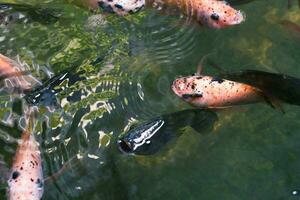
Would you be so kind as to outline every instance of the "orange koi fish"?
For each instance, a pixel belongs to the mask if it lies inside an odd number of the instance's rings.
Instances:
[[[0,55],[0,76],[3,78],[7,88],[11,89],[24,91],[25,90],[29,90],[34,84],[38,83],[38,80],[34,79],[32,76],[28,75],[25,74],[24,70],[22,70],[20,65],[18,63],[11,59],[1,54]]]
[[[224,107],[228,107],[228,106],[245,104],[257,102],[263,100],[261,93],[258,89],[249,85],[228,80],[206,76],[197,75],[194,76],[179,78],[174,81],[172,85],[172,89],[174,93],[185,101],[194,106],[199,107],[211,108]]]
[[[217,108],[245,104],[261,102],[265,102],[283,111],[280,102],[288,103],[294,105],[300,105],[300,79],[282,74],[278,74],[253,70],[248,70],[240,72],[220,75],[219,77],[204,76],[200,74],[197,74],[193,76],[179,78],[174,81],[172,85],[172,89],[175,94],[193,106],[205,108]]]
[[[224,1],[214,0],[151,0],[152,4],[164,9],[165,8],[171,6],[179,8],[186,16],[192,18],[199,23],[207,26],[211,28],[216,28],[218,29],[228,27],[233,25],[240,24],[245,18],[241,11],[235,9],[231,7],[228,3]]]
[[[0,74],[3,76],[11,76],[9,75],[21,76],[21,72],[16,69],[15,67],[17,64],[12,60],[5,56],[1,54],[0,55]]]
[[[138,12],[144,8],[145,6],[150,7],[154,7],[160,10],[170,10],[174,8],[189,17],[192,18],[201,24],[213,28],[223,28],[234,25],[239,24],[245,19],[244,15],[239,11],[231,7],[228,3],[224,1],[214,0],[125,0],[85,0],[91,7],[95,7],[97,1],[100,8],[108,12],[112,12],[121,15],[132,14]]]
[[[36,141],[34,136],[29,129],[23,132],[22,137],[16,152],[13,164],[8,182],[8,194],[9,200],[40,200],[43,194],[44,188],[44,183],[42,167],[42,162],[38,142]]]

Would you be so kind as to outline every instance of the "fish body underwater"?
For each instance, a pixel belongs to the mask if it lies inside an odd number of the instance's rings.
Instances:
[[[77,74],[69,72],[61,72],[61,73],[54,76],[49,79],[42,82],[42,84],[32,88],[31,90],[25,91],[24,99],[25,99],[28,105],[35,106],[43,106],[56,108],[59,104],[58,99],[57,100],[56,95],[63,91],[65,91],[65,88],[70,86],[77,82],[78,81],[83,80],[86,78],[80,76],[80,73]],[[60,85],[64,83],[64,82],[68,83],[64,86]]]
[[[193,19],[199,23],[206,26],[213,28],[223,28],[238,24],[240,24],[245,18],[241,11],[235,9],[231,7],[228,3],[224,1],[214,0],[145,0],[95,0],[102,9],[108,12],[113,13],[120,15],[132,14],[137,12],[141,10],[145,7],[154,7],[160,10],[170,10],[174,8],[180,11],[178,14],[182,13],[188,17]],[[88,1],[90,5],[94,8],[96,3],[92,1]]]
[[[192,105],[197,107],[208,108],[226,107],[234,105],[238,105],[252,103],[260,101],[263,99],[261,94],[259,90],[249,85],[245,84],[209,76],[203,76],[194,76],[179,78],[174,81],[172,85],[172,89],[174,93],[185,101]]]
[[[5,85],[1,88],[11,93],[20,93],[22,92],[30,89],[35,85],[39,84],[39,81],[29,74],[26,74],[26,69],[20,65],[20,64],[13,60],[1,54],[0,55],[0,76],[3,80],[4,84]]]
[[[145,7],[145,0],[86,0],[86,4],[87,2],[90,8],[91,7],[95,9],[96,5],[97,5],[105,11],[109,13],[115,13],[118,15],[123,16],[128,14],[132,14],[137,12],[141,10]]]
[[[268,102],[271,106],[276,107],[279,101],[295,105],[300,105],[300,79],[286,75],[253,70],[244,71],[233,73],[223,74],[217,77],[197,75],[175,79],[171,87],[174,93],[188,103],[194,106],[204,108],[219,108],[252,103],[263,102]]]
[[[196,109],[191,109],[163,115],[152,119],[135,127],[120,137],[117,143],[120,151],[126,154],[145,155],[151,155],[156,153],[163,149],[169,143],[177,138],[181,135],[179,130],[184,127],[189,126],[199,133],[205,133],[212,129],[214,122],[218,119],[216,114],[212,111]]]
[[[149,0],[154,4],[158,4],[160,8],[171,7],[176,7],[180,9],[182,13],[188,17],[193,19],[200,24],[213,28],[220,29],[239,24],[245,20],[245,16],[243,15],[241,11],[237,10],[230,6],[227,2],[223,1],[213,0],[165,0],[161,1],[155,0]]]
[[[13,165],[11,171],[10,177],[8,181],[8,200],[40,200],[43,194],[44,188],[42,165],[41,155],[40,154],[39,145],[35,139],[34,135],[27,130],[23,132],[22,137],[16,152],[14,159]]]

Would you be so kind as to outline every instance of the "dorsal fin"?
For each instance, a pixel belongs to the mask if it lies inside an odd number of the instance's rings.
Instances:
[[[204,64],[205,59],[209,56],[213,54],[215,54],[215,52],[213,52],[208,54],[207,54],[202,57],[198,64],[196,74],[197,75],[199,76],[203,74],[202,73],[204,69],[203,62]]]

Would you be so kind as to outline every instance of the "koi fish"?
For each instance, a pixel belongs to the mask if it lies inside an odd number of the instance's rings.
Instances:
[[[214,0],[146,0],[148,1],[142,0],[94,0],[98,1],[98,5],[104,10],[111,13],[115,13],[119,15],[133,14],[143,9],[145,6],[158,8],[160,10],[167,10],[170,8],[176,8],[180,10],[184,14],[194,19],[199,23],[207,26],[213,28],[223,28],[234,25],[239,24],[245,19],[244,15],[239,11],[232,8],[229,4],[224,1]],[[95,2],[90,1],[89,0],[89,4],[94,8]]]
[[[16,62],[1,54],[0,55],[0,73],[2,77],[16,76],[20,76],[22,75],[20,71],[18,70],[17,70],[15,66],[17,65]]]
[[[280,102],[283,102],[295,105],[300,105],[300,79],[285,75],[266,72],[253,70],[245,71],[220,75],[219,77],[206,76],[199,74],[187,77],[175,79],[172,85],[172,89],[174,93],[188,103],[194,106],[204,108],[219,108],[238,105],[261,102],[266,102],[272,106],[281,109]]]
[[[123,16],[128,14],[132,14],[137,12],[141,10],[145,7],[145,0],[86,0],[86,2],[91,8],[95,8],[96,6],[97,5],[105,11],[109,13],[115,13],[121,16]]]
[[[196,132],[203,133],[211,130],[214,124],[217,119],[217,116],[214,112],[206,110],[201,110],[189,109],[191,110],[186,110],[168,114],[152,119],[146,122],[141,124],[134,128],[130,130],[124,135],[121,136],[117,142],[119,150],[124,153],[128,154],[145,155],[150,155],[158,152],[169,143],[173,140],[177,138],[181,135],[178,131],[181,128],[188,126],[192,127]]]
[[[56,107],[58,105],[58,101],[56,97],[56,95],[60,92],[64,90],[62,86],[60,88],[60,86],[64,81],[68,81],[68,85],[72,85],[77,81],[85,79],[86,78],[80,77],[80,72],[76,74],[73,74],[69,72],[61,72],[63,73],[54,76],[49,79],[40,85],[31,89],[32,90],[25,91],[25,95],[24,98],[29,105],[40,106]]]
[[[155,5],[161,9],[164,9],[168,7],[176,7],[188,17],[193,19],[200,24],[207,26],[211,28],[216,28],[218,29],[228,27],[234,25],[239,24],[244,21],[245,17],[242,12],[231,7],[228,3],[224,1],[212,0],[150,0],[153,5]]]
[[[10,200],[40,200],[43,194],[44,188],[44,183],[42,165],[41,154],[39,149],[39,145],[29,128],[22,133],[21,141],[18,146],[15,156],[10,175],[8,182],[8,196]]]
[[[39,83],[39,81],[26,73],[18,63],[11,59],[1,54],[0,55],[0,76],[4,78],[5,88],[9,90],[14,90],[11,92],[20,91],[24,91],[28,90],[34,85],[38,83]]]

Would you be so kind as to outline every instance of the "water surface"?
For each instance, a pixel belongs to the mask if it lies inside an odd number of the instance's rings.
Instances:
[[[300,39],[299,34],[281,25],[281,20],[290,20],[300,25],[300,11],[295,1],[289,10],[286,1],[276,0],[253,1],[235,6],[246,13],[247,20],[240,25],[223,30],[214,30],[196,26],[180,16],[165,16],[154,10],[146,10],[136,15],[123,18],[113,15],[104,16],[58,0],[44,2],[30,1],[26,4],[21,1],[4,0],[4,3],[13,3],[13,6],[0,6],[0,52],[30,66],[34,76],[42,80],[48,79],[51,74],[58,74],[68,71],[81,74],[84,79],[72,84],[65,83],[59,86],[65,89],[56,96],[59,106],[50,110],[40,105],[40,114],[37,118],[36,137],[41,146],[45,178],[60,170],[65,163],[69,163],[67,168],[53,181],[46,185],[43,199],[133,199],[271,199],[299,199],[300,183],[300,134],[300,108],[296,106],[284,105],[285,115],[265,104],[256,104],[243,106],[218,112],[219,119],[214,128],[209,134],[199,134],[189,128],[183,129],[181,137],[158,154],[151,156],[127,156],[119,153],[116,146],[117,137],[134,121],[143,121],[159,115],[190,108],[173,94],[169,86],[176,77],[189,75],[195,72],[197,65],[203,56],[211,54],[204,64],[204,72],[208,74],[218,74],[218,69],[212,67],[211,61],[227,72],[248,69],[254,69],[287,74],[293,76],[300,77]],[[2,94],[0,102],[0,115],[2,122],[0,126],[0,158],[3,171],[10,166],[16,149],[16,141],[21,135],[22,104],[19,98]],[[2,186],[0,198],[5,199],[5,190]]]

